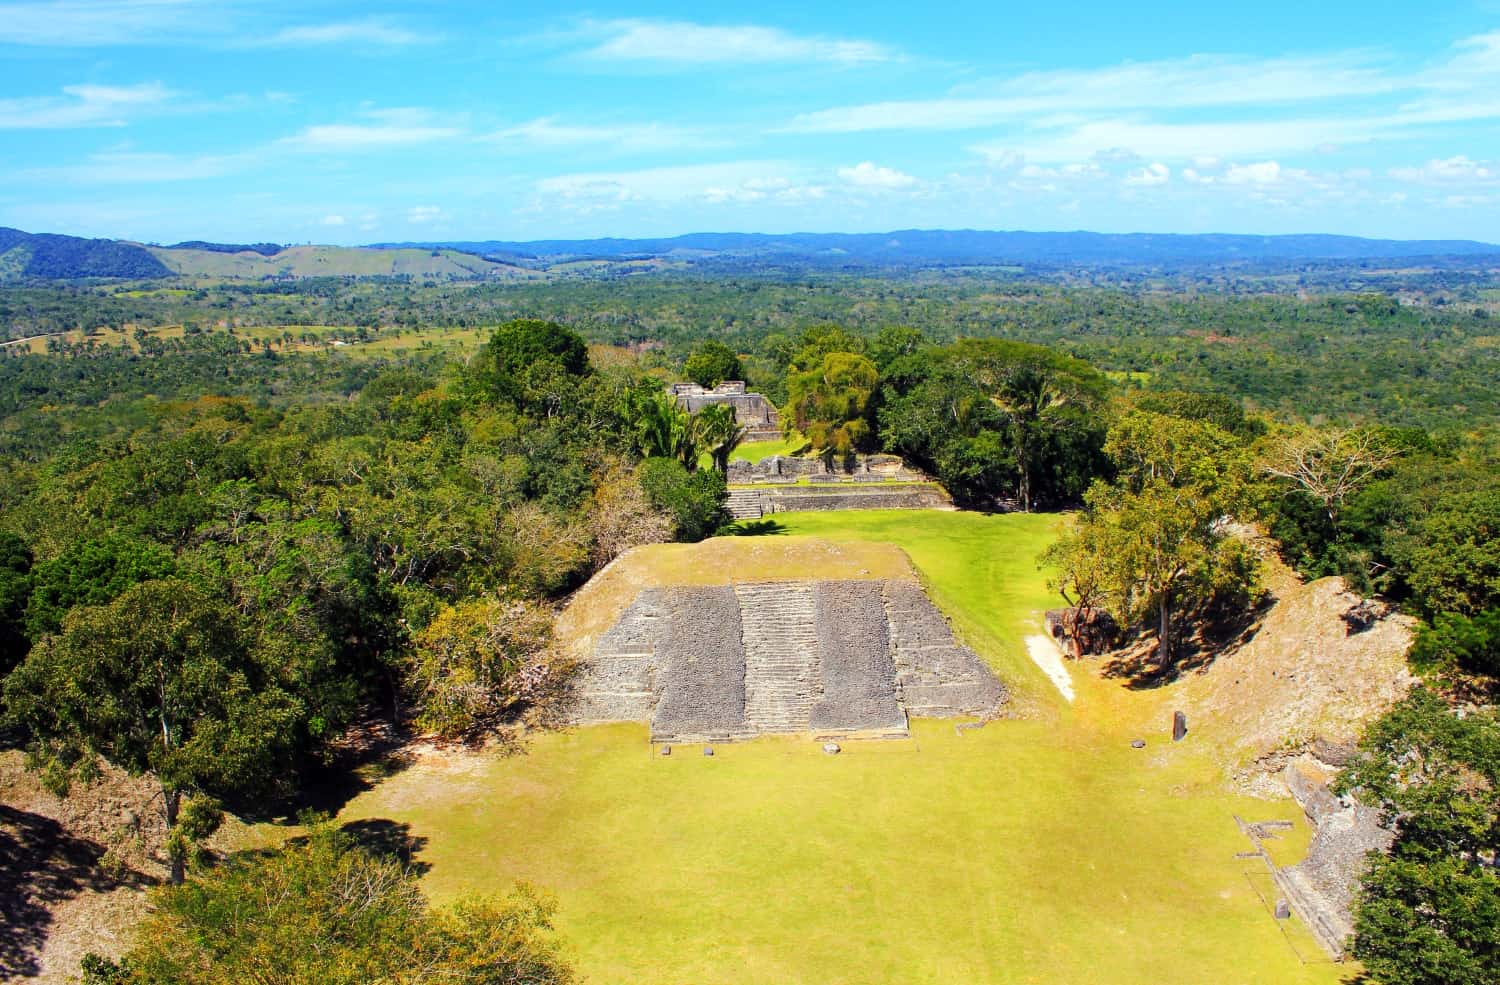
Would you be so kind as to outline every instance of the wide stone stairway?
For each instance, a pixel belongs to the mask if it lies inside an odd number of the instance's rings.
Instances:
[[[817,623],[817,603],[813,584],[798,582],[736,585],[745,657],[745,719],[763,732],[800,732],[809,729],[812,709],[820,695]]]

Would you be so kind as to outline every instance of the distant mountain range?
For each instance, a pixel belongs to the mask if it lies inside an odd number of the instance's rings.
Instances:
[[[903,230],[887,233],[857,234],[790,234],[700,233],[660,239],[622,239],[452,242],[388,244],[383,246],[441,246],[481,255],[539,259],[596,258],[692,257],[707,254],[793,258],[821,258],[837,262],[859,261],[881,265],[996,264],[1097,264],[1226,263],[1235,261],[1316,259],[1339,260],[1450,256],[1500,255],[1500,245],[1464,240],[1384,240],[1328,235],[1257,236],[1222,234],[1109,234],[1080,231],[1066,232]]]
[[[638,271],[644,261],[655,267],[800,267],[830,269],[893,269],[966,266],[1095,267],[1147,267],[1240,266],[1266,262],[1367,261],[1426,258],[1500,258],[1500,245],[1464,240],[1383,240],[1331,235],[1109,234],[1086,232],[1037,232],[910,230],[873,234],[793,234],[699,233],[669,238],[517,241],[458,241],[374,244],[363,247],[307,246],[284,247],[274,243],[232,244],[192,241],[167,246],[26,232],[0,227],[0,282],[36,279],[201,277],[260,279],[319,277],[405,277],[442,280],[517,280],[591,271],[590,264],[603,264],[605,270]]]

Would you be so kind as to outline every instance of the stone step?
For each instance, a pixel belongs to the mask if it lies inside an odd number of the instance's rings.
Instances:
[[[746,720],[763,732],[795,732],[809,729],[811,711],[820,687],[818,671],[818,647],[815,622],[816,602],[810,585],[800,583],[737,584],[736,591],[740,606],[742,634],[746,657]]]

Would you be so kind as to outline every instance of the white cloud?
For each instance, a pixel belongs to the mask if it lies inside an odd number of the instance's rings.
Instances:
[[[84,84],[63,87],[62,96],[0,99],[0,129],[53,129],[116,126],[125,125],[133,111],[157,107],[170,101],[176,94],[157,81],[129,86],[112,86]]]
[[[407,222],[414,224],[428,224],[440,220],[443,216],[443,210],[436,206],[417,206],[409,209],[406,215]]]
[[[884,191],[905,189],[916,186],[919,182],[915,177],[891,168],[878,166],[868,160],[853,167],[838,168],[837,176],[849,185],[862,190],[877,190]]]
[[[368,19],[357,21],[298,26],[285,28],[263,41],[266,45],[308,46],[346,44],[357,44],[395,47],[434,42],[441,38],[402,28],[382,19]]]
[[[1283,178],[1283,170],[1279,162],[1272,160],[1244,165],[1231,165],[1224,174],[1222,179],[1226,184],[1271,185],[1279,183]]]
[[[797,115],[786,129],[793,132],[853,132],[877,130],[963,130],[1023,121],[1041,114],[1089,113],[1108,110],[1165,109],[1253,106],[1368,95],[1388,91],[1397,84],[1381,76],[1356,55],[1325,58],[1265,60],[1203,56],[1085,70],[1030,73],[989,85],[985,95],[955,95],[936,99],[891,101],[834,108]]]
[[[428,111],[412,108],[398,108],[382,110],[370,109],[359,114],[370,123],[347,123],[314,125],[278,142],[282,146],[308,151],[329,152],[367,150],[420,145],[461,136],[463,130],[455,126],[439,123]]]
[[[1421,182],[1483,182],[1495,179],[1500,173],[1494,165],[1473,160],[1463,154],[1449,158],[1431,160],[1420,167],[1402,167],[1390,169],[1389,175],[1399,180]]]
[[[769,200],[794,201],[820,197],[822,193],[793,183],[788,165],[774,161],[739,161],[702,165],[674,166],[625,171],[566,174],[542,179],[534,186],[539,199],[530,206],[533,211],[543,208],[542,202],[582,214],[609,211],[630,203],[655,203],[704,202],[715,204]]]
[[[621,151],[637,151],[709,146],[713,143],[694,131],[656,123],[608,125],[573,125],[558,123],[556,117],[544,117],[497,131],[486,139],[502,143],[519,143],[542,148],[553,148],[592,145],[605,145]]]
[[[1166,165],[1159,162],[1153,162],[1145,167],[1128,174],[1125,179],[1125,184],[1133,186],[1154,186],[1163,185],[1169,182],[1171,175],[1171,169]]]
[[[1275,121],[1190,123],[1169,123],[1135,119],[1111,119],[1078,123],[1068,120],[1038,121],[1029,139],[1018,144],[1016,140],[977,143],[970,148],[988,158],[1012,155],[1019,149],[1029,159],[1047,162],[1088,160],[1123,149],[1148,160],[1190,161],[1208,152],[1227,158],[1249,158],[1297,152],[1321,152],[1332,146],[1366,143],[1392,133],[1396,125],[1388,120],[1347,118],[1306,118]]]
[[[320,221],[320,225],[331,227],[337,227],[345,225],[347,220],[344,216],[336,214],[331,214],[323,217]]]
[[[900,55],[889,47],[872,41],[796,35],[779,29],[751,25],[719,26],[680,21],[624,19],[592,24],[591,28],[607,37],[584,54],[594,60],[685,65],[706,65],[805,62],[850,66],[897,60]]]
[[[202,29],[214,20],[217,12],[194,0],[62,0],[58,2],[0,3],[0,43],[41,46],[74,47],[102,46],[159,42],[165,37]]]

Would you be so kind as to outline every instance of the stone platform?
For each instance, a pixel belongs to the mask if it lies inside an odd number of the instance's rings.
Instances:
[[[597,642],[592,657],[583,663],[575,687],[574,717],[580,722],[650,721],[653,741],[724,741],[774,733],[856,736],[907,736],[909,717],[989,716],[1007,699],[1006,688],[971,650],[956,641],[946,621],[915,581],[893,580],[786,581],[710,586],[675,586],[644,589]]]

